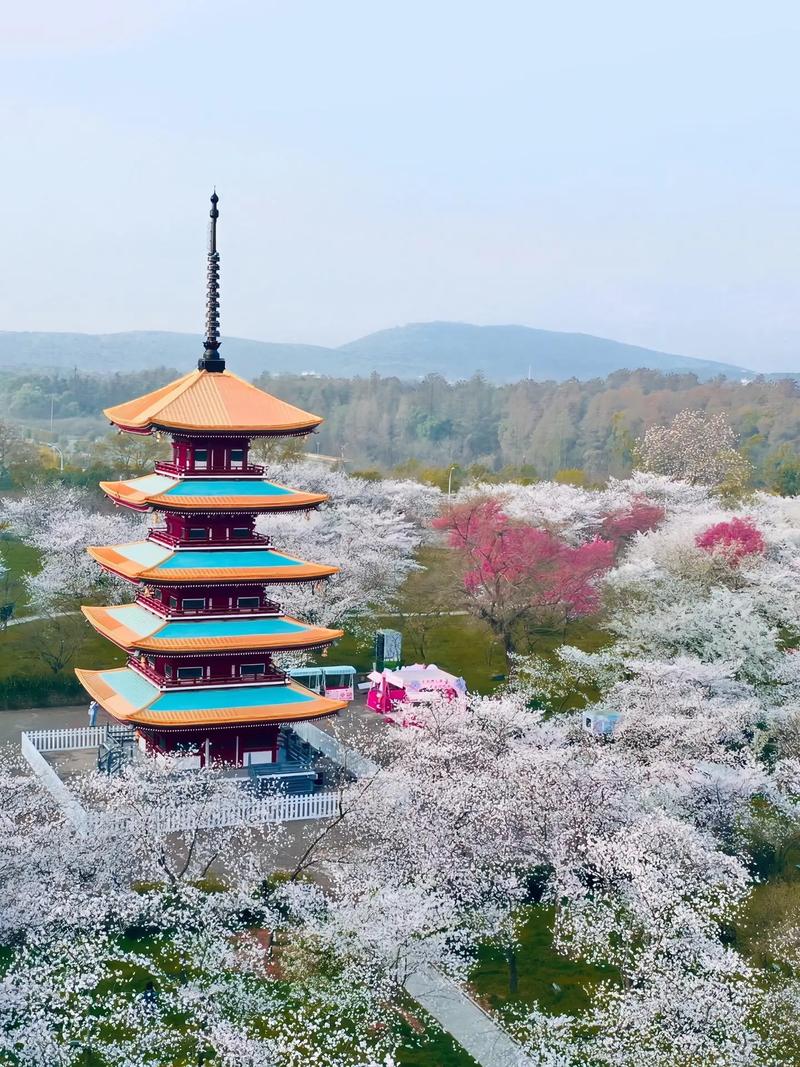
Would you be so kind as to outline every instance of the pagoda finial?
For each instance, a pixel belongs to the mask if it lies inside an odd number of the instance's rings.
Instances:
[[[207,278],[204,353],[198,362],[198,369],[219,373],[225,369],[225,361],[219,355],[220,342],[219,335],[219,257],[216,241],[216,226],[219,213],[217,206],[219,198],[215,188],[210,199],[211,203],[207,260]]]

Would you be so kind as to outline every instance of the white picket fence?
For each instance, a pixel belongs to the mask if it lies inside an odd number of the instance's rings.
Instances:
[[[293,795],[257,796],[242,791],[240,796],[213,805],[187,806],[154,810],[151,819],[155,832],[175,832],[185,830],[264,825],[269,823],[324,819],[334,817],[339,809],[339,793],[335,791]],[[21,736],[22,753],[43,784],[79,830],[85,832],[90,826],[125,829],[132,823],[124,814],[87,812],[55,770],[43,757],[42,753],[96,748],[111,737],[120,736],[127,731],[105,726],[81,727],[23,732]]]
[[[292,796],[254,797],[245,795],[230,801],[217,802],[213,806],[197,805],[155,810],[149,820],[155,832],[166,833],[188,830],[267,825],[271,823],[330,818],[337,814],[339,807],[339,794],[335,792],[321,792],[313,794]],[[89,816],[96,826],[125,831],[132,827],[132,822],[123,814],[94,814]],[[141,822],[137,819],[136,825],[140,828]]]
[[[27,732],[23,736],[27,737],[30,743],[40,752],[55,752],[96,748],[106,740],[108,732],[107,726],[80,727],[36,730]]]

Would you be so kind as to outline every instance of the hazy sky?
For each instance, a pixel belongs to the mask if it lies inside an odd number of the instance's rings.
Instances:
[[[0,0],[0,144],[4,208],[0,328],[38,330],[201,329],[206,202],[214,182],[221,195],[223,335],[332,344],[402,322],[447,319],[589,332],[672,351],[771,369],[800,369],[800,77],[798,73],[800,6],[795,3],[682,2],[454,0],[283,0],[136,0]]]

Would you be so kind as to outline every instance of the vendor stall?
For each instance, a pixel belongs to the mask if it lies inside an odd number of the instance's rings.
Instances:
[[[464,680],[442,670],[435,665],[414,664],[410,666],[392,670],[374,671],[368,676],[372,686],[368,694],[366,703],[369,708],[383,714],[388,714],[392,712],[396,704],[403,702],[412,703],[422,703],[431,701],[439,695],[452,700],[467,691]]]

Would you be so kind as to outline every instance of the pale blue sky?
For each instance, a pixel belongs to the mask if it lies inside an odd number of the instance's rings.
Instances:
[[[34,0],[16,5],[4,0],[0,60],[5,266],[0,294],[0,328],[103,331],[141,329],[201,330],[206,201],[214,182],[222,195],[223,333],[262,339],[338,343],[386,326],[434,318],[590,332],[686,354],[729,360],[766,369],[800,369],[800,142],[798,135],[800,6],[787,2],[527,2],[296,0],[281,2],[178,0]]]

